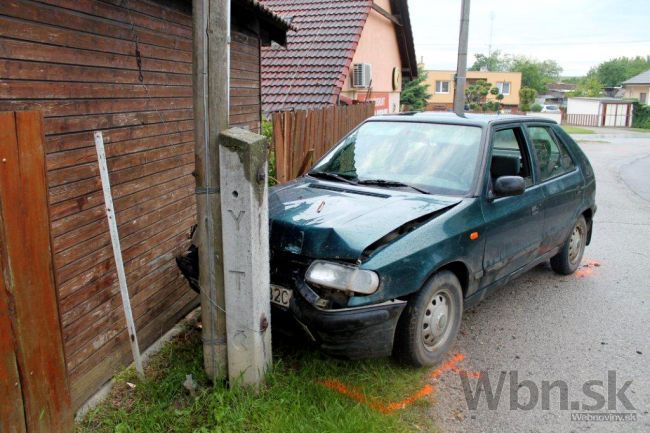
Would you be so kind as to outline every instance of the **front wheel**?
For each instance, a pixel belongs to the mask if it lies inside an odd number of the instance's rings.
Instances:
[[[572,230],[570,236],[562,247],[560,251],[556,256],[552,257],[550,261],[552,269],[557,273],[563,275],[569,275],[575,272],[579,266],[583,256],[587,240],[587,236],[588,230],[586,221],[584,216],[580,216]]]
[[[461,286],[458,279],[452,272],[443,271],[434,275],[424,287],[410,300],[399,321],[394,348],[394,356],[404,362],[417,367],[431,366],[440,363],[452,344],[458,332],[462,317],[463,302]]]

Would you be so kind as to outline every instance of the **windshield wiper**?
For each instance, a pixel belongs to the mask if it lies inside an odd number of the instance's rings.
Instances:
[[[339,181],[354,185],[357,185],[357,182],[336,173],[330,172],[325,172],[313,171],[308,173],[309,176]]]
[[[407,187],[419,192],[423,194],[431,194],[430,192],[420,188],[402,182],[389,180],[379,179],[369,179],[365,180],[358,181],[358,184],[363,185],[374,185],[388,187]]]

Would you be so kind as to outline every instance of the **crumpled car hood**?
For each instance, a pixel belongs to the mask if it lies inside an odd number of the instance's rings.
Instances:
[[[280,187],[273,188],[269,194],[270,239],[272,251],[297,254],[312,258],[321,258],[347,260],[357,260],[368,246],[405,224],[415,220],[451,207],[460,202],[460,198],[409,193],[399,190],[383,189],[349,185],[303,178]]]

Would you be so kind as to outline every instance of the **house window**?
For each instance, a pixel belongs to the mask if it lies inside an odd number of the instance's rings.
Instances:
[[[500,94],[506,95],[510,95],[511,83],[509,82],[497,82],[496,88],[497,87],[498,89]]]
[[[644,92],[640,93],[640,98],[639,96],[640,103],[645,104],[647,103],[647,93],[642,93]]]
[[[437,93],[448,94],[449,92],[450,81],[442,81],[438,80],[437,82],[436,80],[436,88],[435,92]]]

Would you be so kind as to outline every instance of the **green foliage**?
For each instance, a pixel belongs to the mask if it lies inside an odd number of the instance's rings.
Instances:
[[[650,129],[650,106],[636,102],[635,101],[633,108],[633,115],[632,126],[635,128]]]
[[[503,99],[503,95],[499,93],[498,87],[493,87],[492,84],[483,80],[479,80],[467,87],[465,91],[466,104],[468,104],[471,111],[499,111],[501,107],[500,101]],[[497,100],[487,99],[488,95],[491,95]]]
[[[502,54],[498,49],[488,55],[482,54],[475,54],[475,60],[469,70],[474,71],[479,71],[486,68],[489,71],[510,71],[512,61],[512,57],[506,54]]]
[[[583,77],[575,76],[562,76],[564,77],[560,77],[560,82],[570,84],[578,84]]]
[[[425,109],[427,105],[427,101],[431,95],[428,91],[429,85],[426,84],[427,74],[423,66],[418,66],[418,76],[411,80],[404,80],[402,87],[400,104],[407,107],[407,110],[412,111],[420,111]]]
[[[512,56],[496,50],[488,56],[481,54],[474,55],[476,59],[470,70],[477,71],[485,67],[489,71],[498,71],[521,72],[522,76],[522,86],[532,88],[541,94],[546,93],[548,84],[558,80],[562,69],[556,61],[552,60],[545,60],[541,61],[523,56]]]
[[[270,120],[262,119],[262,135],[266,137],[268,141],[269,145],[268,166],[268,187],[273,186],[277,184],[277,173],[275,153],[273,146],[273,124]]]
[[[522,87],[528,87],[536,90],[539,94],[543,94],[547,92],[547,84],[558,81],[561,73],[562,69],[556,61],[552,60],[546,60],[540,61],[522,56],[514,57],[512,62],[511,71],[522,72]]]
[[[274,364],[259,392],[245,388],[228,388],[222,384],[210,385],[203,369],[201,337],[199,330],[188,330],[163,348],[161,352],[152,358],[146,370],[146,379],[139,382],[132,368],[118,376],[110,397],[76,424],[76,433],[148,433],[171,432],[204,433],[282,433],[289,432],[312,433],[368,433],[437,431],[426,416],[430,405],[425,401],[420,401],[394,414],[385,415],[323,386],[318,382],[329,379],[335,379],[359,390],[373,400],[398,401],[418,390],[425,383],[427,370],[400,367],[388,360],[342,361],[326,357],[317,352],[299,350],[297,344],[291,345],[274,340]],[[189,373],[197,383],[196,396],[191,396],[182,385]],[[135,388],[128,387],[127,382],[135,383]]]
[[[622,57],[616,58],[606,61],[591,69],[586,77],[598,80],[604,87],[613,87],[620,86],[622,82],[645,71],[650,69],[650,57],[644,57],[639,56],[635,57]]]
[[[542,108],[542,105],[538,103],[536,103],[531,106],[530,111],[535,112],[541,112]]]
[[[593,76],[588,76],[581,79],[577,82],[576,89],[572,91],[567,94],[569,96],[578,96],[595,97],[600,95],[602,91],[602,84],[598,79]]]
[[[520,100],[519,107],[520,110],[526,112],[531,110],[531,106],[534,102],[535,98],[537,92],[533,89],[528,87],[522,87],[519,92],[519,96]]]

